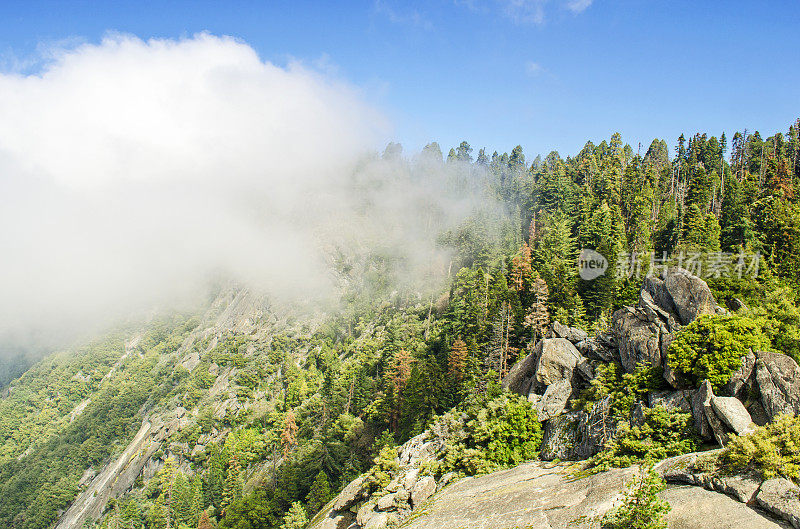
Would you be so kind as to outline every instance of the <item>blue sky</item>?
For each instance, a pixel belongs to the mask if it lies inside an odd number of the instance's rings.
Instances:
[[[68,42],[97,42],[109,31],[130,33],[144,39],[152,37],[180,38],[202,31],[240,38],[256,49],[263,59],[279,64],[297,59],[357,86],[367,100],[384,112],[393,124],[393,138],[414,151],[429,141],[439,141],[445,150],[465,138],[476,148],[506,151],[521,143],[528,156],[556,149],[564,155],[576,153],[588,138],[597,142],[617,131],[635,148],[658,136],[673,144],[680,133],[760,130],[763,135],[785,130],[800,113],[800,3],[796,0],[761,2],[745,1],[463,0],[306,2],[207,1],[121,2],[2,0],[0,4],[0,62],[6,70],[27,62],[44,45]]]

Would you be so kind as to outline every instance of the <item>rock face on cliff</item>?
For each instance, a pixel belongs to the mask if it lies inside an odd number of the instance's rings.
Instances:
[[[800,413],[800,368],[791,357],[778,353],[756,352],[755,379],[761,399],[761,403],[770,421],[780,414],[796,415]]]
[[[637,306],[633,307],[625,307],[615,312],[612,318],[613,333],[618,344],[621,363],[628,373],[634,371],[638,365],[657,367],[666,365],[667,350],[674,336],[683,325],[687,325],[703,314],[714,314],[723,310],[717,304],[707,284],[701,279],[680,268],[670,268],[660,277],[647,277],[644,281]],[[674,385],[676,381],[667,374],[667,381]]]
[[[409,529],[459,529],[464,527],[483,529],[508,529],[524,527],[530,529],[560,529],[597,527],[597,519],[619,503],[626,485],[640,471],[636,468],[616,469],[576,480],[568,466],[531,462],[483,476],[462,479],[441,489],[408,517],[402,526]],[[667,518],[670,529],[773,529],[790,527],[732,497],[695,486],[678,485],[670,487],[660,495],[674,506]],[[386,523],[403,523],[397,516],[381,509],[394,504],[385,495],[373,505],[367,502],[372,515],[353,522],[352,512],[347,516],[327,512],[310,523],[310,529],[354,529],[381,526]],[[777,489],[772,506],[787,509],[784,499],[788,493],[783,489]],[[432,491],[434,486],[427,484],[427,490]]]
[[[85,522],[93,521],[99,517],[109,500],[118,497],[130,489],[154,453],[162,448],[162,443],[170,434],[179,430],[187,422],[182,413],[177,412],[165,421],[161,419],[151,421],[147,419],[121,455],[111,462],[96,476],[92,479],[88,486],[73,502],[57,523],[56,529],[73,529],[82,528]]]
[[[152,414],[142,409],[143,420],[140,429],[121,454],[114,456],[95,476],[88,472],[81,484],[84,488],[58,520],[55,529],[78,529],[98,519],[111,499],[116,499],[132,489],[137,478],[141,475],[146,479],[152,477],[161,467],[165,458],[170,455],[170,437],[182,430],[194,421],[195,417],[180,406],[170,410]],[[266,300],[243,289],[233,288],[223,289],[208,309],[196,331],[188,335],[176,352],[177,362],[188,370],[198,367],[199,357],[196,351],[192,351],[194,345],[201,342],[208,351],[215,346],[220,338],[231,332],[248,334],[256,339],[262,339],[269,333],[275,317],[271,315]],[[245,411],[237,399],[231,383],[236,373],[236,367],[221,368],[215,364],[208,370],[217,377],[209,393],[214,399],[212,406],[216,418],[221,419]],[[230,429],[215,430],[211,433],[202,435],[197,447],[224,436]],[[73,412],[80,413],[80,408]]]

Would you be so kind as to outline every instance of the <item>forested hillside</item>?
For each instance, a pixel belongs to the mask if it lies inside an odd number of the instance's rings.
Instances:
[[[748,347],[779,352],[800,360],[800,120],[786,131],[764,138],[757,132],[679,137],[673,148],[659,138],[646,147],[626,145],[619,133],[566,158],[555,152],[529,160],[518,145],[509,153],[490,155],[463,142],[444,156],[435,142],[417,156],[404,159],[400,145],[389,145],[380,162],[447,174],[446,187],[483,203],[468,220],[437,234],[438,245],[450,258],[442,268],[443,282],[431,281],[422,286],[396,280],[410,264],[380,245],[350,256],[340,247],[330,260],[342,289],[337,309],[283,306],[244,288],[225,286],[198,314],[161,316],[43,359],[10,384],[0,403],[0,526],[16,529],[71,527],[69,506],[105,466],[119,456],[145,421],[174,424],[153,437],[152,448],[130,486],[110,494],[98,520],[82,520],[110,529],[303,528],[347,483],[367,471],[376,490],[388,484],[393,449],[441,420],[466,432],[437,472],[482,473],[538,457],[543,431],[527,398],[502,390],[500,383],[515,363],[536,349],[555,322],[603,335],[610,330],[613,311],[638,302],[644,279],[678,265],[706,281],[718,302],[729,310],[678,334],[670,361],[692,388],[709,378],[717,391],[730,377],[736,362],[709,360],[702,371],[692,355],[701,349],[738,359]],[[620,440],[593,460],[596,468],[631,464],[648,456],[667,457],[700,447],[684,414],[654,415],[648,425],[662,427],[664,436],[649,435],[647,450],[629,449],[642,435],[622,432]],[[627,374],[614,363],[597,370],[577,405],[587,407],[612,394],[621,418],[633,404],[622,397],[664,386],[663,373],[645,369]],[[595,250],[609,262],[607,272],[585,280],[578,264],[582,248]],[[744,350],[701,341],[709,334],[745,344]]]

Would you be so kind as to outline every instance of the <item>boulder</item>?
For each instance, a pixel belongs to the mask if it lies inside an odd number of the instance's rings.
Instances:
[[[445,474],[440,478],[437,487],[437,491],[443,488],[452,482],[458,475],[452,471]]]
[[[563,380],[572,381],[575,369],[580,364],[586,361],[571,342],[563,338],[542,339],[537,346],[534,381],[540,387],[546,387]]]
[[[641,402],[637,402],[631,407],[630,417],[630,421],[632,426],[636,427],[640,427],[644,424],[646,419],[645,414],[645,406]]]
[[[335,515],[331,514],[320,521],[319,525],[315,525],[316,529],[336,529],[345,528],[350,525],[349,521],[351,518],[344,514],[340,515]]]
[[[423,432],[403,444],[399,451],[399,463],[401,467],[413,466],[417,466],[421,460],[432,457],[433,453],[432,449],[433,443],[427,440],[429,436],[428,432]]]
[[[769,418],[766,413],[763,406],[760,401],[756,400],[746,404],[746,407],[749,413],[754,424],[758,426],[763,426],[769,423]]]
[[[410,493],[411,504],[412,508],[416,508],[421,505],[436,492],[436,480],[431,476],[425,476],[416,483]]]
[[[601,451],[607,441],[614,437],[616,426],[610,412],[611,400],[610,396],[595,403],[589,413],[581,412],[579,416],[574,454],[576,459],[585,459],[592,456]]]
[[[615,361],[617,358],[616,349],[611,349],[601,344],[596,339],[588,338],[574,344],[577,350],[584,356],[591,360],[598,360],[609,363]]]
[[[374,501],[369,501],[363,505],[359,508],[356,516],[356,522],[360,527],[365,527],[376,514],[375,507],[376,505]]]
[[[522,395],[526,395],[529,391],[531,381],[535,371],[537,356],[537,352],[532,352],[514,364],[503,379],[501,385],[503,389]]]
[[[379,498],[374,508],[379,511],[387,511],[396,509],[396,494],[388,494]]]
[[[397,505],[400,506],[407,505],[410,499],[410,495],[407,489],[401,486],[395,494],[395,500]]]
[[[661,326],[657,323],[648,320],[645,314],[639,309],[634,309],[627,307],[615,311],[612,317],[613,332],[619,347],[619,354],[622,365],[627,372],[634,372],[639,364],[656,367],[660,366],[662,361],[660,333],[661,335]]]
[[[641,289],[638,303],[638,307],[643,313],[647,317],[648,321],[655,322],[660,322],[667,325],[667,328],[672,330],[680,328],[677,316],[673,312],[665,310],[656,303],[649,292]]]
[[[664,407],[668,410],[672,410],[676,409],[686,413],[692,413],[692,400],[696,390],[679,390],[677,391],[654,391],[649,393],[648,398],[648,403],[651,408],[658,406]]]
[[[348,509],[363,499],[367,497],[367,488],[365,483],[365,479],[363,476],[357,478],[348,484],[341,492],[337,498],[333,506],[333,511],[342,511]]]
[[[575,449],[577,442],[578,425],[580,420],[580,415],[584,412],[574,411],[557,416],[550,419],[545,423],[540,455],[541,459],[548,461],[556,459],[565,460],[570,460],[575,459]]]
[[[739,436],[754,432],[753,424],[750,415],[743,404],[736,397],[722,397],[714,396],[711,400],[712,408],[718,418]]]
[[[797,415],[800,411],[800,368],[791,357],[779,353],[761,352],[756,352],[756,381],[761,397],[761,402],[770,421],[774,420],[777,415],[782,414]]]
[[[766,481],[762,484],[756,497],[756,500],[759,506],[781,518],[790,522],[796,528],[800,528],[800,489],[789,480],[782,478],[775,478]]]
[[[696,392],[692,401],[692,415],[695,427],[701,438],[706,440],[715,439],[720,445],[724,445],[728,441],[721,422],[714,412],[711,401],[714,397],[713,390],[709,381],[705,380]]]
[[[382,512],[376,513],[372,516],[369,519],[365,524],[360,526],[364,529],[383,529],[387,527],[390,521],[394,517],[389,513]]]
[[[644,281],[642,287],[642,292],[646,292],[654,303],[661,309],[667,313],[677,314],[677,310],[674,304],[671,296],[667,290],[663,280],[660,278],[653,276],[647,276]]]
[[[664,286],[671,298],[682,325],[688,325],[701,315],[708,314],[715,314],[717,310],[717,303],[706,282],[682,268],[670,268],[666,273],[664,279]]]
[[[406,490],[411,491],[415,485],[417,481],[419,473],[419,468],[414,468],[407,473],[401,480],[402,485]]]
[[[550,332],[553,337],[565,338],[574,344],[576,344],[588,338],[588,333],[578,328],[569,327],[558,322],[559,321],[554,321],[551,327]]]
[[[569,380],[564,379],[556,382],[548,386],[543,395],[539,395],[532,393],[528,395],[528,399],[534,406],[536,410],[538,419],[544,421],[562,414],[566,407],[573,390],[572,386]]]
[[[738,397],[743,395],[750,384],[755,372],[756,356],[751,350],[747,355],[741,357],[742,366],[732,374],[731,378],[727,384],[725,389],[731,396]]]
[[[725,301],[725,305],[726,305],[728,309],[734,312],[738,311],[746,307],[745,303],[741,299],[737,298],[730,298]]]

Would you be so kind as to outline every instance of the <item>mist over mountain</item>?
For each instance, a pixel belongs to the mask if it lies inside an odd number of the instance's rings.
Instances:
[[[34,336],[72,337],[147,311],[192,306],[206,295],[210,281],[233,280],[288,301],[335,300],[340,279],[331,260],[337,255],[358,262],[357,253],[372,250],[390,253],[401,262],[397,278],[440,277],[448,262],[434,239],[443,228],[455,225],[477,207],[474,197],[449,195],[444,191],[455,172],[425,157],[409,160],[394,152],[381,159],[374,151],[389,130],[385,117],[362,101],[358,89],[294,62],[283,68],[263,61],[249,45],[232,38],[202,34],[179,40],[143,40],[127,35],[111,35],[98,44],[48,50],[42,70],[34,74],[0,73],[0,244],[5,251],[0,267],[0,341],[24,345]]]

